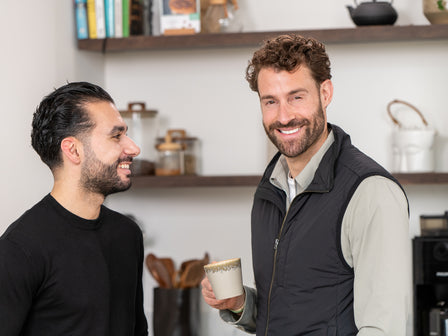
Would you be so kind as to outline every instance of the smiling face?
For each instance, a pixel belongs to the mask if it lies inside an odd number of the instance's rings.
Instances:
[[[317,152],[324,142],[327,136],[326,109],[331,100],[332,94],[332,85],[330,80],[325,80],[319,88],[307,67],[301,66],[297,70],[290,72],[275,69],[271,67],[261,69],[258,76],[258,89],[263,117],[263,125],[269,138],[282,154],[289,158],[298,158],[303,157],[308,159]]]
[[[141,153],[139,148],[126,134],[128,128],[114,105],[108,102],[96,102],[94,103],[88,103],[86,107],[92,120],[96,124],[89,135],[87,135],[83,141],[84,151],[84,161],[82,166],[81,179],[81,187],[87,191],[100,194],[104,196],[117,192],[127,190],[131,185],[130,174],[131,176],[130,166],[134,157]]]

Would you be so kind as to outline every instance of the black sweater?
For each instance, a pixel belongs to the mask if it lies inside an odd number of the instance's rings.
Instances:
[[[95,220],[85,220],[71,213],[57,203],[49,194],[10,226],[0,239],[0,336],[30,335],[55,336],[69,335],[90,336],[122,336],[147,335],[147,324],[143,309],[142,277],[143,257],[142,234],[137,225],[127,217],[102,206],[100,216]]]

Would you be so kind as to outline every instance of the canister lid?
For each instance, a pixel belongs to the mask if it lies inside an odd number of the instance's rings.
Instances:
[[[145,116],[153,117],[157,114],[157,110],[154,110],[146,109],[146,104],[143,102],[132,102],[128,103],[128,109],[126,110],[120,110],[119,112],[123,115],[131,115],[135,113],[138,113]]]
[[[167,131],[167,134],[169,134],[173,142],[182,143],[189,142],[193,142],[199,139],[195,137],[186,136],[186,131],[182,129],[171,129]],[[155,140],[160,143],[166,138],[164,137],[160,137]]]
[[[162,151],[181,151],[182,149],[182,145],[178,143],[172,142],[171,134],[169,133],[167,133],[165,137],[165,142],[161,143],[156,146],[157,150]]]

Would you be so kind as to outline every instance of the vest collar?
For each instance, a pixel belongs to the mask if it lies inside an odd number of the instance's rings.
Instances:
[[[308,192],[328,192],[333,188],[334,182],[335,167],[336,161],[343,146],[350,146],[351,144],[350,137],[338,126],[328,123],[328,129],[333,131],[334,137],[334,141],[333,143],[324,155],[319,165],[311,182],[305,191]],[[270,178],[275,167],[281,155],[279,151],[271,161],[268,166],[262,179],[261,184],[270,183]]]
[[[306,191],[313,192],[330,192],[334,185],[335,169],[336,161],[341,151],[343,146],[347,146],[351,145],[350,137],[339,127],[335,125],[328,124],[329,129],[332,128],[335,140],[323,157],[319,166],[312,181],[308,187]]]

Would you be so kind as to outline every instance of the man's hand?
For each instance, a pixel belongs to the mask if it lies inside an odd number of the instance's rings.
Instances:
[[[243,307],[245,302],[245,293],[239,296],[221,300],[216,299],[211,284],[206,276],[201,282],[202,288],[202,294],[204,299],[207,304],[213,308],[221,310],[225,310],[225,309],[237,311]]]

